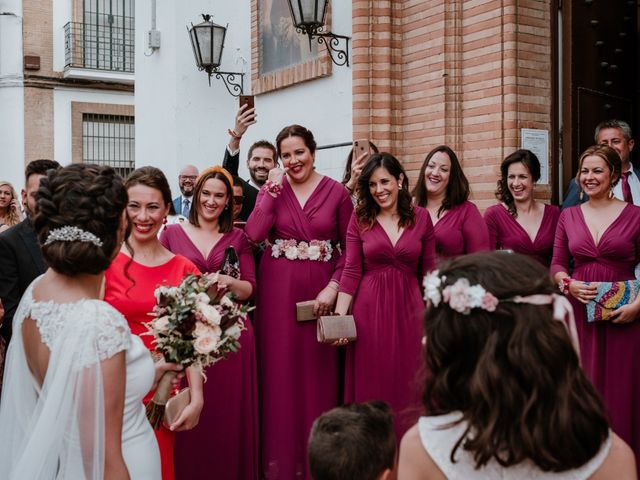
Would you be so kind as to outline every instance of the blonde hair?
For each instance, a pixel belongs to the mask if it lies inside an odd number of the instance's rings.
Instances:
[[[20,218],[16,212],[15,209],[8,205],[4,214],[4,218],[6,225],[10,226],[14,226],[20,222]],[[11,199],[17,201],[17,197],[16,192],[14,188],[10,182],[6,181],[0,181],[0,187],[4,186],[8,186],[10,190],[11,195]]]

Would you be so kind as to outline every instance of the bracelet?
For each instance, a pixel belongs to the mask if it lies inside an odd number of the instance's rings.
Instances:
[[[234,130],[228,129],[228,134],[234,138],[239,139],[243,138],[242,137],[242,135],[240,135],[236,132]]]
[[[264,189],[269,193],[275,196],[279,195],[282,191],[283,187],[282,184],[276,183],[270,180],[267,180],[264,185]]]
[[[335,291],[338,292],[339,290],[339,285],[335,280],[331,280],[328,284],[327,286],[331,288]]]
[[[558,286],[560,290],[564,295],[568,295],[569,293],[569,288],[570,284],[574,281],[571,277],[564,277],[559,281]]]

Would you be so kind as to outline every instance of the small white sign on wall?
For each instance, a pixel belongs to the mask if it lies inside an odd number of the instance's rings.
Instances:
[[[521,131],[521,148],[529,150],[534,153],[540,162],[541,170],[541,175],[538,184],[549,184],[549,132],[546,130],[522,128]]]

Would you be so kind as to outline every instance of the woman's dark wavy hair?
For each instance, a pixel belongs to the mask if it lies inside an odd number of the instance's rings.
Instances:
[[[295,124],[282,128],[276,138],[276,143],[278,158],[281,158],[281,142],[288,137],[298,137],[302,138],[305,144],[312,154],[315,153],[317,145],[312,132],[303,126]]]
[[[42,178],[37,195],[37,204],[34,225],[47,264],[57,272],[69,276],[80,274],[97,274],[103,272],[110,264],[119,245],[119,231],[122,214],[127,202],[127,194],[121,178],[112,167],[87,164],[73,164],[58,170],[51,170]],[[96,235],[104,244],[100,247],[89,242],[71,241],[56,241],[48,245],[44,245],[50,231],[65,226],[74,226]]]
[[[226,233],[231,231],[233,227],[233,207],[232,203],[233,195],[233,186],[228,178],[233,178],[227,173],[223,173],[222,169],[218,170],[213,170],[209,169],[202,172],[199,176],[194,187],[193,197],[193,204],[190,210],[188,220],[193,226],[200,227],[199,218],[200,198],[205,182],[210,179],[218,179],[224,183],[227,195],[227,203],[218,219],[218,228],[220,233]],[[219,167],[213,167],[214,169]]]
[[[343,172],[342,184],[345,185],[348,183],[351,178],[351,168],[353,160],[353,154],[354,152],[352,147],[347,157],[344,173]],[[379,149],[373,142],[369,142],[370,150],[374,153],[379,153]]]
[[[469,182],[464,174],[460,163],[454,151],[449,147],[445,145],[440,145],[429,152],[422,165],[416,185],[411,193],[417,205],[426,208],[428,199],[425,178],[425,171],[432,157],[438,152],[446,153],[450,159],[451,165],[449,180],[447,185],[445,198],[440,208],[437,213],[438,217],[444,212],[463,203],[468,199],[470,192]]]
[[[171,191],[167,178],[161,170],[155,167],[149,166],[137,168],[127,176],[124,185],[127,192],[132,186],[141,185],[158,190],[161,194],[165,207],[173,205]],[[133,261],[135,255],[135,251],[129,241],[131,230],[129,227],[125,240],[125,243],[131,254],[124,270],[125,277],[131,281],[131,285],[127,291],[128,292],[136,283],[135,279],[129,275],[128,271],[130,266]]]
[[[540,179],[541,171],[540,163],[536,155],[531,151],[524,149],[520,149],[507,156],[500,165],[501,178],[497,181],[497,189],[495,193],[496,198],[507,206],[508,210],[512,217],[517,218],[517,212],[514,199],[508,187],[508,170],[510,165],[520,162],[526,167],[530,174],[534,183]]]
[[[424,318],[426,341],[424,356],[429,373],[423,393],[423,403],[429,416],[461,411],[468,427],[451,452],[452,462],[459,447],[472,453],[478,469],[493,459],[507,467],[529,459],[544,471],[562,472],[583,465],[597,453],[608,435],[608,424],[602,401],[582,370],[564,325],[552,318],[552,305],[539,306],[501,301],[493,313],[477,308],[467,315],[456,312],[443,303],[436,307],[429,305]],[[486,252],[456,258],[443,264],[438,273],[445,278],[443,287],[465,277],[471,285],[479,284],[501,300],[534,294],[553,294],[558,291],[545,268],[527,256],[502,252]]]
[[[408,179],[405,171],[400,163],[392,154],[382,152],[371,155],[364,166],[358,181],[356,190],[358,199],[355,210],[356,218],[359,225],[363,228],[368,229],[372,228],[380,211],[380,207],[373,197],[369,189],[369,182],[375,170],[379,168],[384,168],[399,182],[401,174],[403,176],[402,187],[398,192],[397,207],[399,218],[398,224],[400,228],[412,227],[415,223],[415,213],[413,209],[411,196],[408,190]]]

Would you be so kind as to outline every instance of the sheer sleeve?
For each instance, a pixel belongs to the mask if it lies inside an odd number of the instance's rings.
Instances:
[[[62,305],[47,303],[32,303],[29,289],[20,304],[16,316],[14,335],[7,357],[7,373],[0,406],[0,463],[8,479],[27,479],[82,478],[98,480],[104,476],[104,387],[100,362],[126,349],[131,345],[131,334],[124,318],[106,303],[92,300]],[[22,322],[28,316],[35,321],[43,341],[50,351],[50,355],[45,378],[41,386],[36,383],[29,369],[22,339]]]
[[[568,243],[568,238],[566,228],[566,220],[569,210],[563,210],[560,215],[556,228],[553,251],[552,261],[550,267],[550,273],[552,277],[556,275],[559,272],[569,273],[570,253]]]
[[[340,281],[340,291],[352,296],[354,295],[358,287],[363,271],[363,262],[362,241],[360,235],[360,230],[357,225],[355,214],[353,214],[349,222],[346,237],[346,247],[343,256],[347,257]]]
[[[259,190],[254,209],[248,219],[245,227],[245,231],[249,239],[255,243],[259,243],[266,239],[271,229],[275,222],[276,216],[276,204],[280,197],[274,197],[263,189]]]

